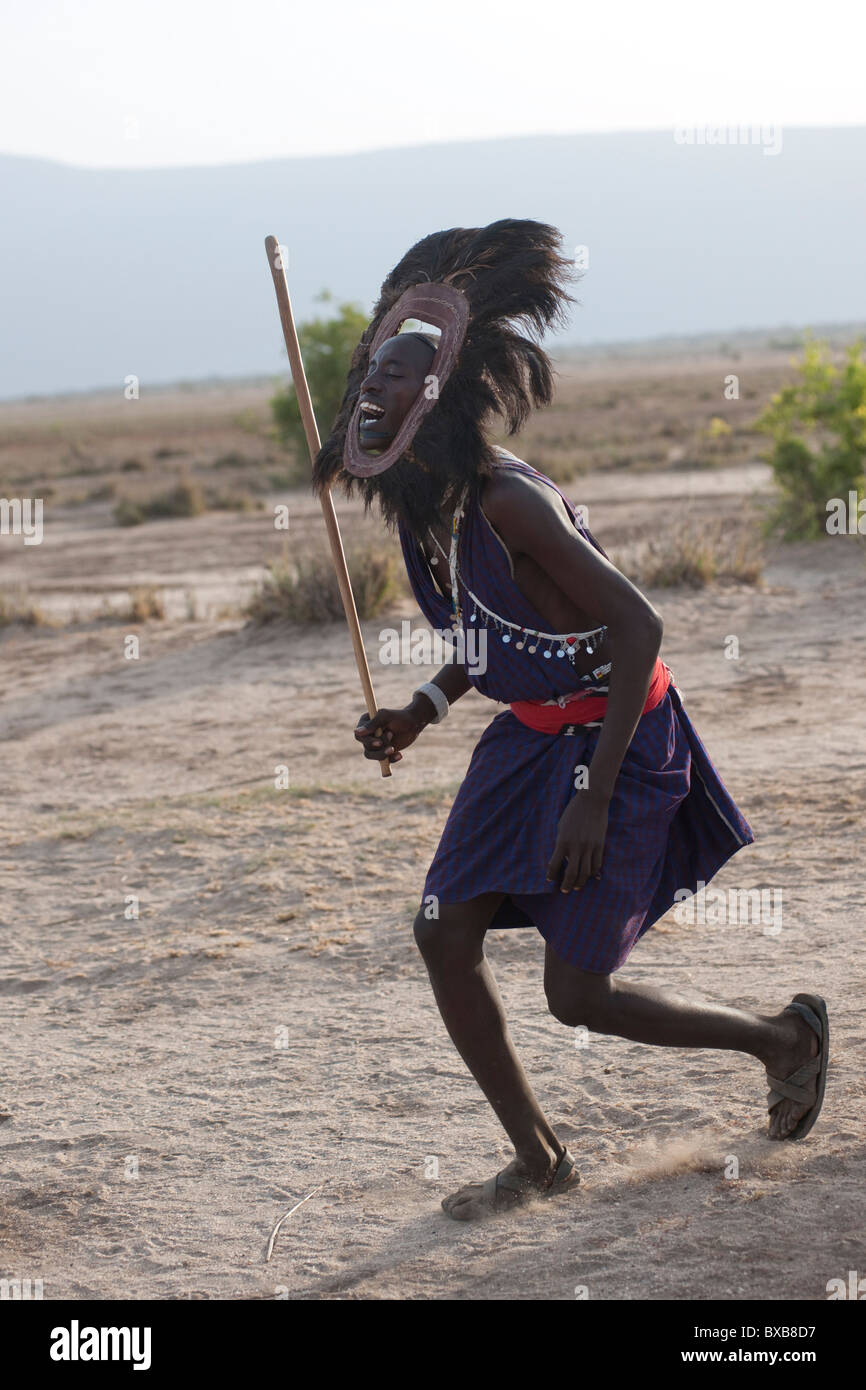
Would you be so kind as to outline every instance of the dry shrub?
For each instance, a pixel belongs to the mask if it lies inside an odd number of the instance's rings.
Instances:
[[[214,489],[208,489],[206,493],[206,500],[207,506],[210,510],[221,511],[248,512],[263,509],[265,504],[260,498],[255,498],[248,492],[244,490],[232,491],[222,491]]]
[[[246,607],[246,615],[256,624],[282,619],[309,625],[343,620],[344,611],[335,573],[330,555],[315,554],[290,564],[284,561],[270,566],[265,579]],[[370,546],[356,547],[347,553],[347,563],[359,619],[374,618],[405,590],[401,565],[393,552]]]
[[[84,500],[87,502],[94,502],[107,501],[113,499],[116,494],[116,486],[113,482],[108,481],[89,490],[86,494]]]
[[[215,458],[211,466],[215,469],[233,469],[259,467],[259,461],[255,459],[242,454],[238,451],[232,450]]]
[[[165,618],[165,610],[163,601],[161,597],[151,585],[129,589],[130,602],[128,611],[123,616],[127,621],[142,622],[152,619],[161,620]]]
[[[180,481],[169,490],[144,499],[121,498],[114,509],[114,518],[118,525],[125,526],[139,525],[149,520],[179,517],[194,517],[208,510],[246,512],[262,509],[264,503],[244,489],[224,490],[213,488],[203,489],[195,480],[187,478]],[[87,500],[95,500],[96,494],[92,493]]]
[[[122,526],[136,525],[148,520],[175,517],[191,517],[203,513],[206,509],[206,499],[201,487],[192,479],[182,479],[172,488],[149,499],[137,500],[122,498],[114,509],[116,523]]]
[[[585,463],[570,450],[557,453],[552,450],[546,451],[536,451],[532,458],[524,460],[558,484],[571,484],[585,469]]]
[[[0,592],[0,627],[16,624],[33,627],[51,625],[44,611],[30,600],[23,591],[11,592]]]
[[[146,519],[145,513],[141,505],[127,498],[122,498],[113,509],[113,514],[116,524],[120,526],[132,526],[142,524]]]
[[[716,522],[687,525],[656,541],[649,542],[634,562],[627,567],[627,571],[636,584],[648,587],[684,587],[699,588],[715,582],[736,582],[755,585],[761,580],[763,564],[761,541],[756,527],[746,525],[734,527]]]

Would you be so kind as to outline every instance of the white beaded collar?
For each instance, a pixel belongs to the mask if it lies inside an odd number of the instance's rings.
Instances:
[[[537,650],[539,643],[548,645],[542,654],[545,659],[566,657],[572,661],[582,645],[588,655],[593,655],[607,629],[603,626],[587,632],[569,633],[550,633],[525,627],[506,620],[485,605],[463,581],[457,562],[457,553],[460,523],[464,510],[468,488],[463,493],[455,509],[452,521],[450,553],[446,553],[431,528],[430,534],[435,544],[449,563],[452,595],[452,625],[455,629],[463,627],[462,612],[459,600],[458,577],[474,606],[469,622],[477,623],[480,613],[482,623],[486,625],[487,621],[500,633],[502,642],[508,644],[516,637],[515,648],[521,650],[525,647],[531,654]],[[434,556],[430,564],[438,564],[438,557]]]

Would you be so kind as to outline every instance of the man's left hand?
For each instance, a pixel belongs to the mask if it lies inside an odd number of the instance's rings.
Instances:
[[[608,821],[609,798],[592,792],[588,788],[577,791],[560,818],[555,848],[547,870],[547,878],[554,881],[566,860],[559,891],[566,892],[582,888],[591,877],[600,878],[601,874],[604,845]]]

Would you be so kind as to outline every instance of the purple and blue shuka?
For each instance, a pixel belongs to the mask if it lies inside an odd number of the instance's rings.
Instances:
[[[659,704],[641,716],[618,775],[610,805],[601,879],[590,879],[579,892],[562,893],[547,877],[561,815],[575,792],[575,769],[590,765],[599,735],[599,726],[568,725],[569,733],[535,732],[508,710],[498,713],[477,742],[425,880],[424,898],[434,894],[441,904],[464,902],[490,890],[507,894],[489,925],[494,928],[535,926],[556,954],[570,966],[607,975],[620,968],[639,939],[682,895],[709,881],[732,855],[754,839],[751,829],[726,790],[672,683]],[[579,675],[568,659],[558,659],[550,644],[505,642],[495,626],[488,630],[484,673],[467,664],[468,679],[479,692],[496,702],[549,701],[576,691],[607,693],[606,677]],[[460,600],[465,622],[475,606],[468,590],[496,615],[531,630],[542,631],[546,624],[514,582],[509,554],[478,503],[468,503],[460,524],[458,552]],[[413,534],[401,524],[399,534],[408,575],[418,605],[433,628],[451,630],[452,606],[435,585],[431,568]],[[604,555],[570,502],[547,476],[504,450],[498,450],[499,466],[518,470],[550,486],[562,497],[574,527]]]

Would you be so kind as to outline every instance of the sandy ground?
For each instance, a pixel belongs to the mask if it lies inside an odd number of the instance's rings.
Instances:
[[[722,887],[782,889],[783,931],[773,938],[756,925],[683,927],[670,914],[638,945],[623,975],[770,1012],[807,987],[828,998],[833,1042],[825,1111],[807,1142],[781,1145],[767,1141],[763,1070],[748,1056],[656,1049],[592,1034],[585,1049],[545,1011],[541,937],[532,931],[491,933],[488,948],[520,1051],[546,1111],[579,1160],[578,1192],[478,1226],[453,1223],[438,1208],[443,1195],[507,1162],[509,1145],[445,1034],[410,929],[426,868],[475,741],[498,708],[473,693],[409,752],[388,781],[362,759],[350,732],[362,706],[345,628],[250,630],[239,619],[86,625],[0,632],[4,1065],[0,1095],[0,1275],[43,1280],[45,1298],[573,1299],[580,1288],[592,1299],[825,1299],[827,1280],[865,1269],[864,1230],[864,960],[861,946],[866,664],[862,545],[841,539],[771,553],[763,586],[652,593],[666,620],[665,652],[699,729],[758,836],[715,880]],[[40,601],[62,603],[64,581],[89,592],[122,571],[207,594],[209,582],[241,591],[262,561],[260,520],[234,517],[154,524],[124,537],[92,510],[56,528],[37,556],[6,552],[6,579],[24,564]],[[586,478],[571,488],[602,542],[654,524],[736,511],[761,471]],[[379,703],[404,703],[424,673],[376,665],[381,619],[364,625]],[[280,1215],[311,1191],[316,1194],[287,1220],[266,1263],[267,1238]],[[124,638],[139,635],[140,659],[124,659]],[[274,790],[276,765],[289,766],[289,789]],[[741,642],[738,661],[723,654],[730,634]],[[394,617],[419,616],[407,599]]]

